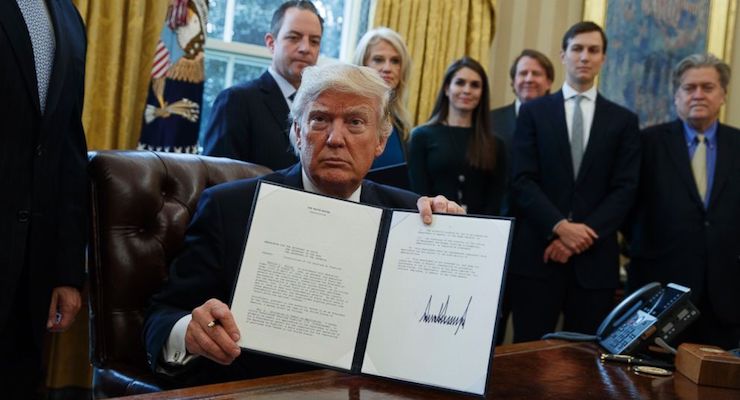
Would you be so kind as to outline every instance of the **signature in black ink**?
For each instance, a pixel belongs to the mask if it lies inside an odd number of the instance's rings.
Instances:
[[[450,297],[448,294],[446,301],[440,305],[439,311],[435,314],[431,314],[432,295],[430,295],[425,311],[419,320],[420,323],[437,324],[457,326],[454,332],[455,336],[462,327],[464,330],[468,310],[473,297],[470,297],[463,313],[459,316],[447,315],[448,306],[449,306]]]

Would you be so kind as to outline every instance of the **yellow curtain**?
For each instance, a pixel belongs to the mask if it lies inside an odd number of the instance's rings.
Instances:
[[[377,0],[374,21],[374,26],[386,26],[399,32],[406,41],[412,60],[411,80],[409,84],[409,100],[408,107],[414,126],[425,122],[429,117],[446,68],[452,61],[466,55],[476,59],[488,70],[489,52],[495,31],[495,0]]]
[[[86,24],[88,40],[83,121],[90,150],[117,149],[134,149],[139,137],[155,47],[164,24],[169,1],[131,0],[73,0]]]
[[[90,150],[117,149],[134,149],[139,136],[155,46],[164,24],[169,1],[129,0],[73,0],[85,22],[88,39],[86,63],[85,94],[83,121]],[[75,323],[66,333],[49,335],[47,346],[47,386],[50,390],[72,387],[91,388],[91,371],[88,353],[88,312],[85,298]]]

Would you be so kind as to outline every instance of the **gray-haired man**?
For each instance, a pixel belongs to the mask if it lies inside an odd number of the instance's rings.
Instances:
[[[172,264],[169,282],[155,297],[147,318],[144,335],[152,367],[157,371],[173,374],[186,370],[193,370],[187,384],[197,384],[292,372],[306,367],[268,356],[243,355],[236,343],[240,335],[228,306],[232,286],[239,268],[246,227],[258,179],[250,179],[223,184],[204,191],[195,216],[188,230],[185,248]],[[379,206],[410,209],[418,208],[425,222],[430,224],[433,212],[462,213],[462,207],[440,196],[435,198],[421,197],[413,193],[363,180],[375,158],[382,153],[391,128],[388,111],[389,89],[376,72],[370,68],[344,64],[332,64],[320,67],[309,67],[304,70],[302,83],[291,110],[293,120],[292,141],[300,161],[292,167],[266,176],[260,179],[331,196]],[[184,368],[192,361],[204,363],[196,368]],[[212,324],[217,319],[220,325]]]
[[[718,121],[720,109],[724,103],[730,78],[730,66],[710,54],[694,54],[677,63],[673,73],[674,101],[679,119],[645,129],[642,135],[642,163],[640,185],[629,236],[632,260],[629,270],[629,288],[633,290],[652,281],[677,283],[692,288],[692,299],[701,311],[701,317],[686,333],[684,340],[717,345],[726,349],[740,347],[740,294],[737,285],[740,280],[740,131]]]

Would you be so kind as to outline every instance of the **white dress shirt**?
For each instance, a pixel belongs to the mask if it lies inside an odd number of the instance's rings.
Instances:
[[[563,86],[562,91],[564,99],[564,103],[569,142],[572,138],[572,126],[575,102],[574,97],[579,94],[585,97],[581,100],[580,105],[582,112],[584,133],[583,131],[583,148],[585,153],[590,136],[590,132],[594,117],[595,109],[595,103],[597,94],[597,90],[595,85],[586,91],[581,93],[578,92],[567,84],[567,81]]]

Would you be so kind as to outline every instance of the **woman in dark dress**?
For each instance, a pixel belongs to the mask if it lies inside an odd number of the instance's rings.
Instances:
[[[369,31],[360,39],[355,53],[354,64],[367,66],[376,70],[392,90],[390,106],[393,128],[384,151],[374,162],[370,168],[374,169],[399,164],[406,162],[406,144],[411,126],[405,104],[407,95],[407,83],[409,78],[411,61],[406,45],[398,33],[386,27],[381,27]]]
[[[409,146],[408,160],[412,190],[422,195],[441,194],[458,202],[471,214],[498,214],[505,181],[503,167],[505,154],[502,142],[489,132],[489,92],[487,76],[482,66],[472,58],[464,57],[452,63],[446,72],[429,121],[413,130]]]

